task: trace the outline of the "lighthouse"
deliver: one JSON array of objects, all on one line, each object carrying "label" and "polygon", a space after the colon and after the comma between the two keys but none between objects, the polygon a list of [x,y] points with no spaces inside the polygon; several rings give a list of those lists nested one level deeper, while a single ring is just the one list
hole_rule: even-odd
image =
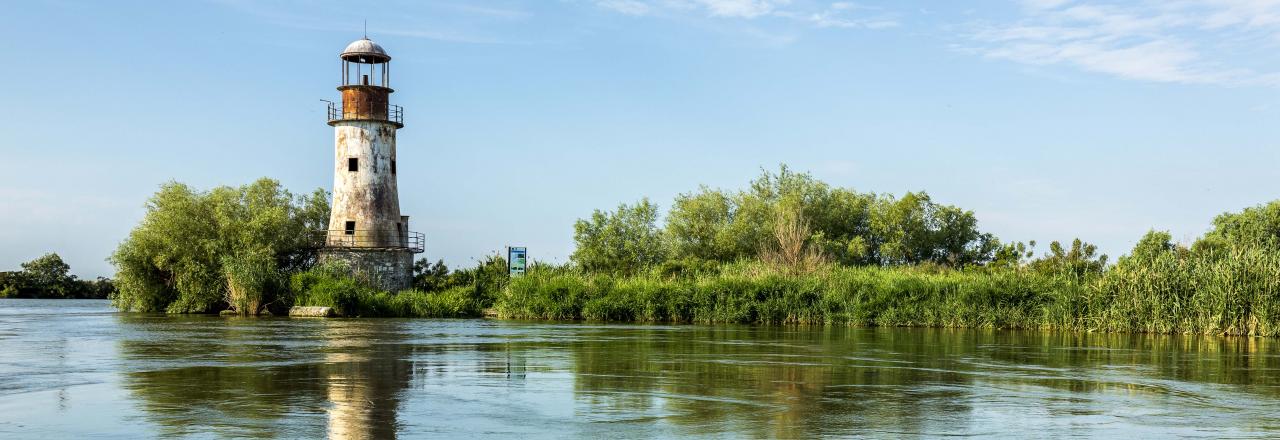
[{"label": "lighthouse", "polygon": [[320,262],[343,261],[359,275],[366,276],[380,288],[394,292],[411,287],[413,254],[423,252],[423,234],[409,231],[409,217],[401,214],[397,186],[397,130],[403,127],[403,109],[390,103],[390,57],[382,47],[366,37],[349,44],[340,55],[342,73],[340,86],[341,102],[330,102],[328,112],[328,124],[334,128],[334,178],[330,219],[318,257]]}]

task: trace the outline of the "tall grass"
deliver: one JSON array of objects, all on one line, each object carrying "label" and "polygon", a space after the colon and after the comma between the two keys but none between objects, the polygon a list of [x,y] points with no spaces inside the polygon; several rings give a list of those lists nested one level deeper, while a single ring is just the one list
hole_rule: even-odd
[{"label": "tall grass", "polygon": [[925,267],[827,267],[801,274],[756,262],[742,262],[724,266],[717,272],[685,277],[664,275],[658,270],[633,276],[590,274],[569,270],[535,271],[513,280],[499,298],[496,310],[501,318],[533,319],[705,323],[808,324],[863,326],[902,326],[1043,329],[1115,332],[1191,333],[1238,335],[1280,335],[1280,255],[1258,250],[1233,250],[1217,254],[1170,252],[1147,261],[1124,262],[1101,275],[1083,276],[1067,271],[1049,273],[1023,269],[956,270]]},{"label": "tall grass", "polygon": [[1091,291],[1093,312],[1088,318],[1090,328],[1106,331],[1280,336],[1280,254],[1259,248],[1227,248],[1207,251],[1172,251],[1123,262],[1107,272]]},{"label": "tall grass", "polygon": [[851,267],[828,266],[807,273],[795,273],[752,261],[725,266],[718,274],[692,277],[669,277],[654,273],[625,277],[567,272],[548,273],[534,272],[514,280],[498,301],[498,316],[514,318],[716,323],[803,324],[835,324],[873,326],[1007,327],[1056,327],[1059,322],[1048,318],[1057,297],[1075,295],[1082,285],[1074,280],[1024,271],[959,271],[910,268]]},{"label": "tall grass", "polygon": [[433,292],[410,290],[397,293],[379,292],[345,269],[322,267],[293,276],[294,305],[332,306],[343,316],[476,317],[492,305],[502,318],[642,322],[790,324],[949,327],[1276,336],[1280,334],[1280,254],[1260,249],[1231,248],[1203,251],[1175,250],[1125,259],[1102,274],[1083,274],[1069,270],[1051,271],[985,268],[957,270],[935,266],[887,267],[848,267],[825,264],[807,272],[753,260],[711,267],[659,267],[634,275],[592,274],[566,266],[534,265],[526,275],[484,290],[479,283]]}]

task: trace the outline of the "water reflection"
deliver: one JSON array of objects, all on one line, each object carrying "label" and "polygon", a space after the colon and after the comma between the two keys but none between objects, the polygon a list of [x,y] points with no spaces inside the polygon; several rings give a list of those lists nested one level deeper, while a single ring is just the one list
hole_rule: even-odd
[{"label": "water reflection", "polygon": [[[232,319],[116,315],[101,325],[116,333],[118,364],[100,367],[119,372],[124,395],[80,393],[62,405],[131,405],[141,422],[105,431],[169,436],[360,438],[558,435],[584,437],[661,437],[684,436],[780,437],[848,436],[897,437],[956,435],[1039,436],[1214,436],[1271,437],[1280,429],[1280,359],[1274,339],[919,329],[863,329],[790,327],[589,325],[478,321]],[[60,346],[67,358],[49,357],[42,368],[75,370],[78,345],[74,336]],[[13,396],[0,393],[0,409]]]},{"label": "water reflection", "polygon": [[411,366],[404,360],[410,347],[401,342],[407,337],[399,324],[378,322],[371,325],[357,321],[332,321],[300,326],[281,320],[224,320],[217,318],[188,318],[175,325],[171,318],[125,316],[121,318],[136,337],[121,341],[121,353],[134,369],[126,374],[125,388],[141,403],[149,420],[164,428],[165,436],[209,432],[229,436],[264,437],[394,438],[397,431],[396,416],[403,390],[409,385]]}]

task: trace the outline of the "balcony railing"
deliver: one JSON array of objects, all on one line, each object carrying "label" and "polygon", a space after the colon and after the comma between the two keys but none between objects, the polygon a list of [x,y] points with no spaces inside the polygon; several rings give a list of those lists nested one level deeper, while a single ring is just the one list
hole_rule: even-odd
[{"label": "balcony railing", "polygon": [[377,250],[409,250],[415,253],[422,253],[425,249],[425,237],[423,233],[408,231],[398,231],[390,228],[389,230],[323,230],[313,231],[312,244],[318,248],[358,249]]},{"label": "balcony railing", "polygon": [[372,103],[357,103],[354,108],[344,108],[341,103],[329,102],[328,105],[327,120],[330,122],[346,120],[383,120],[394,123],[403,127],[403,109],[400,105],[386,104],[386,109],[371,109]]}]

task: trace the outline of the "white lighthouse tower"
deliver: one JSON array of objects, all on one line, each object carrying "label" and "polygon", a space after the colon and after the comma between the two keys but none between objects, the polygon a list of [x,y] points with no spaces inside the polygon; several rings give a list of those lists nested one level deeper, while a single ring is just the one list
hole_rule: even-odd
[{"label": "white lighthouse tower", "polygon": [[396,133],[403,125],[402,107],[389,104],[389,96],[393,91],[389,86],[389,65],[391,58],[382,47],[366,37],[349,44],[340,55],[342,67],[341,104],[329,103],[328,124],[335,129],[334,180],[330,222],[319,257],[320,262],[344,261],[356,271],[368,275],[379,287],[393,292],[410,287],[412,280],[412,256],[423,251],[423,235],[408,231],[409,216],[401,216],[398,200]]}]

